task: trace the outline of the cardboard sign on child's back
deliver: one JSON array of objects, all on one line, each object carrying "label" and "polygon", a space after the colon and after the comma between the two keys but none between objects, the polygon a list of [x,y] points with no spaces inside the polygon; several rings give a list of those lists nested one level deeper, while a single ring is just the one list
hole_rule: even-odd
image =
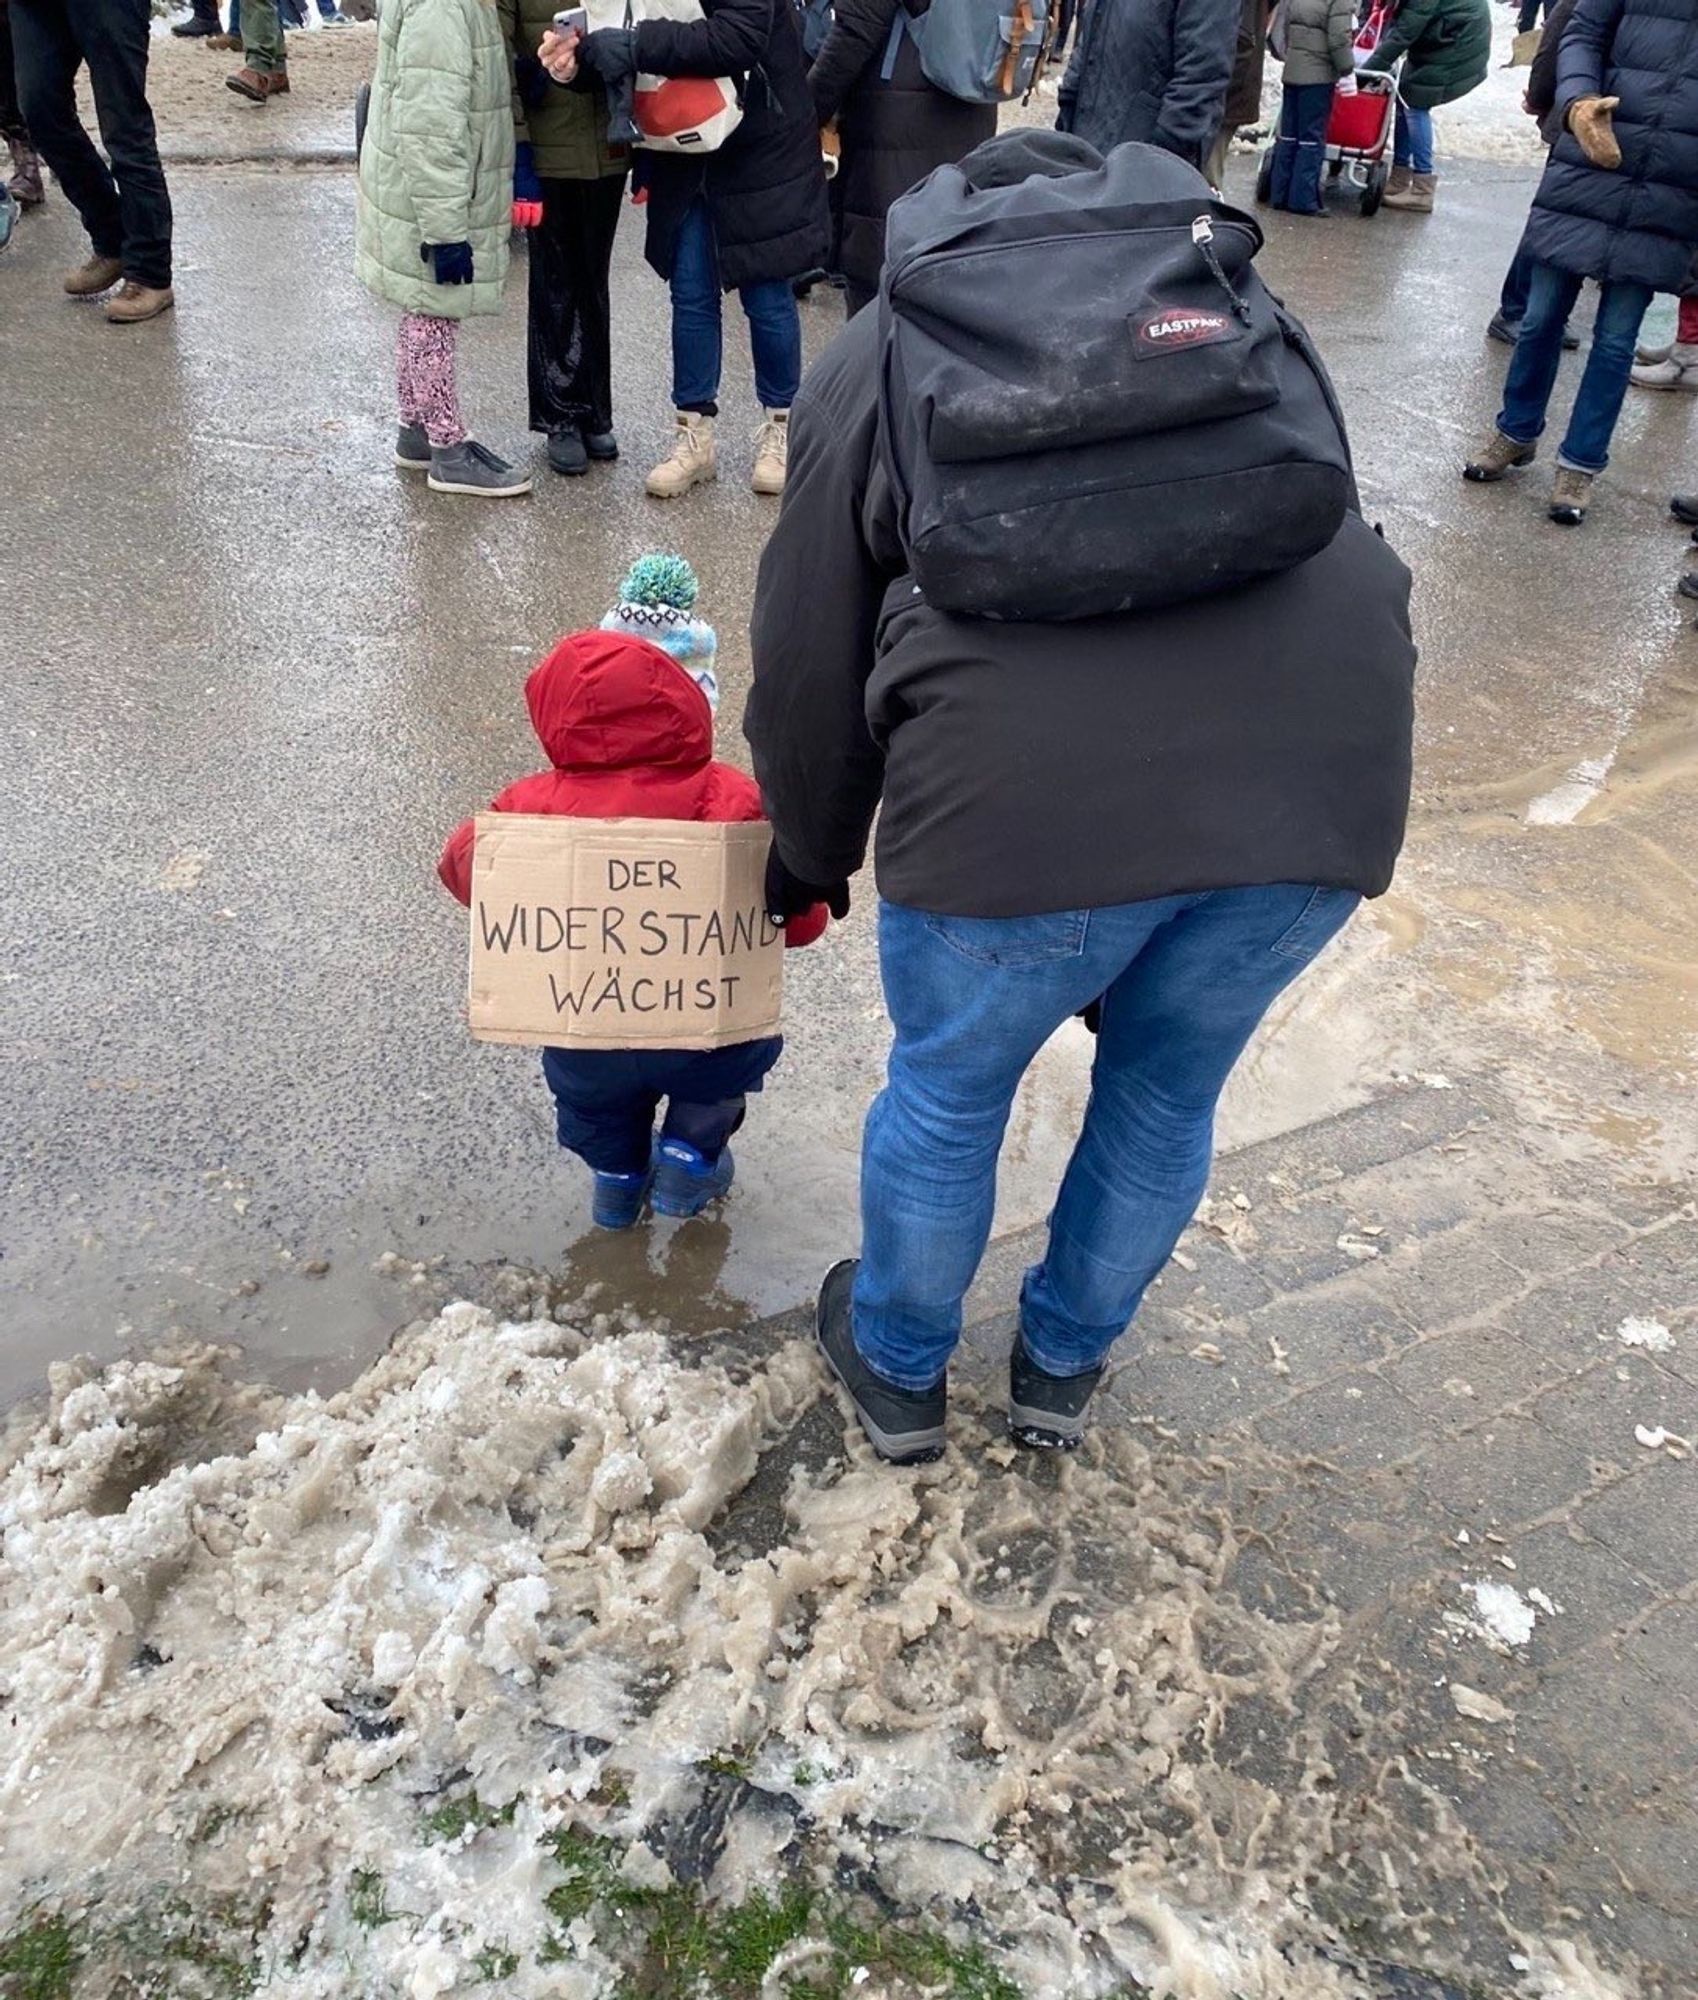
[{"label": "cardboard sign on child's back", "polygon": [[784,933],[766,917],[763,873],[772,835],[763,823],[714,824],[638,819],[611,820],[487,813],[477,816],[472,881],[468,1015],[472,1036],[483,1041],[595,1049],[712,1049],[776,1033],[780,1021]]}]

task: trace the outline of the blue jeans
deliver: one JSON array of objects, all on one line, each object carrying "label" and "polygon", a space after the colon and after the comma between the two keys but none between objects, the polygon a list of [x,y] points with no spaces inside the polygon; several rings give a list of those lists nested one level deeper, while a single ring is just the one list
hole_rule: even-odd
[{"label": "blue jeans", "polygon": [[1322,175],[1325,162],[1325,136],[1335,90],[1331,84],[1299,85],[1284,85],[1278,136],[1271,166],[1270,202],[1273,207],[1308,214],[1323,212]]},{"label": "blue jeans", "polygon": [[1394,164],[1428,176],[1434,172],[1432,114],[1430,110],[1407,107],[1399,97],[1395,111]]},{"label": "blue jeans", "polygon": [[669,1102],[661,1133],[696,1147],[708,1160],[715,1160],[744,1119],[746,1093],[758,1092],[783,1051],[782,1038],[770,1037],[708,1051],[543,1049],[544,1076],[556,1100],[558,1142],[597,1171],[626,1174],[645,1171],[653,1149],[655,1116],[662,1098]]},{"label": "blue jeans", "polygon": [[[722,291],[711,215],[705,200],[699,197],[685,214],[676,239],[671,280],[674,408],[716,415],[722,363]],[[789,410],[800,386],[802,349],[799,308],[788,282],[774,280],[741,286],[739,295],[749,325],[757,395],[764,409]]]},{"label": "blue jeans", "polygon": [[1215,1105],[1225,1081],[1269,1005],[1344,924],[1360,899],[1351,891],[1282,885],[1187,894],[1102,909],[1012,919],[948,918],[882,904],[879,955],[895,1036],[886,1088],[867,1117],[862,1164],[863,1253],[854,1293],[855,1343],[876,1374],[907,1390],[927,1389],[942,1375],[961,1332],[962,1304],[992,1229],[998,1156],[1018,1083],[1045,1041],[1070,1017],[1101,996],[1102,1022],[1084,1125],[1052,1215],[1046,1259],[1027,1274],[1022,1299],[1023,1341],[1039,1368],[1063,1376],[1095,1367],[1127,1325],[1195,1210],[1209,1177]]},{"label": "blue jeans", "polygon": [[1505,319],[1513,326],[1518,326],[1525,315],[1532,275],[1535,264],[1522,239],[1505,274],[1500,294],[1500,309]]},{"label": "blue jeans", "polygon": [[[1595,475],[1607,466],[1609,444],[1626,394],[1640,325],[1654,295],[1648,287],[1631,281],[1602,281],[1590,349],[1558,459],[1558,464]],[[1501,433],[1519,443],[1533,443],[1544,431],[1547,408],[1561,361],[1563,333],[1584,281],[1577,275],[1538,263],[1532,270],[1527,305],[1505,381],[1504,404],[1497,421]]]}]

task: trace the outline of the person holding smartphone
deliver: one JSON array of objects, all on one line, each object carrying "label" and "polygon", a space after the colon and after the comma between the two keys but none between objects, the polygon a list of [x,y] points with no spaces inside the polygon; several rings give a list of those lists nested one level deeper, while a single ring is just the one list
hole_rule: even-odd
[{"label": "person holding smartphone", "polygon": [[553,81],[537,56],[540,42],[574,50],[588,29],[588,16],[582,8],[557,11],[556,0],[499,0],[501,20],[515,74],[515,202],[530,204],[518,219],[531,221],[528,284],[528,387],[530,428],[547,436],[548,464],[563,477],[582,476],[592,463],[616,460],[619,450],[613,426],[610,312],[610,265],[630,162],[629,148],[609,140],[607,95],[599,80],[587,74],[571,89]]}]

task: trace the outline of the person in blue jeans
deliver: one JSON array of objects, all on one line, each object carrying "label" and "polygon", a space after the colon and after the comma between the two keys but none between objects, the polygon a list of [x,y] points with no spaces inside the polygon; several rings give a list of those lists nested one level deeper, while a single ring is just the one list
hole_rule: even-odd
[{"label": "person in blue jeans", "polygon": [[[1215,588],[1206,547],[1159,608],[1039,623],[937,610],[908,571],[903,519],[879,454],[881,328],[862,313],[812,367],[794,409],[793,477],[760,567],[751,631],[753,682],[744,723],[773,835],[767,907],[782,922],[824,900],[843,908],[878,815],[879,956],[894,1036],[886,1086],[866,1121],[861,1170],[862,1251],[827,1274],[818,1301],[818,1341],[876,1452],[899,1463],[936,1457],[946,1442],[949,1363],[993,1218],[997,1160],[1020,1081],[1047,1040],[1081,1010],[1099,1019],[1089,1104],[1053,1213],[1047,1250],[1026,1277],[1009,1365],[1010,1434],[1034,1448],[1076,1445],[1108,1357],[1194,1210],[1207,1174],[1220,1089],[1269,1006],[1368,897],[1389,885],[1408,810],[1414,660],[1405,567],[1353,508],[1318,554],[1235,590]],[[1037,204],[1084,232],[1098,227],[1101,156],[1074,135],[1011,130],[966,156],[962,200],[1041,176],[1065,183]],[[1108,308],[1065,284],[1068,234],[1057,231],[1052,282],[1029,264],[1030,299],[1007,310],[1042,315],[1059,351],[1095,335]],[[1042,481],[1009,464],[1009,502],[1063,579],[1070,550],[1042,517]],[[1124,509],[1124,559],[1136,575],[1144,509]],[[960,342],[941,273],[926,296],[937,324]],[[1230,568],[1228,509],[1215,562]],[[1254,352],[1220,343],[1210,357]]]}]

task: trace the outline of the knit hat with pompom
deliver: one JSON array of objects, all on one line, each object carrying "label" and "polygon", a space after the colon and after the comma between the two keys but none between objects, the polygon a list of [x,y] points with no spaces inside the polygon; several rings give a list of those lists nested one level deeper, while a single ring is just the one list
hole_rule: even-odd
[{"label": "knit hat with pompom", "polygon": [[718,703],[717,639],[713,626],[693,616],[698,594],[698,580],[689,562],[677,554],[649,553],[636,560],[621,586],[620,600],[602,621],[602,628],[646,640],[662,649],[684,669],[703,691],[715,711]]}]

